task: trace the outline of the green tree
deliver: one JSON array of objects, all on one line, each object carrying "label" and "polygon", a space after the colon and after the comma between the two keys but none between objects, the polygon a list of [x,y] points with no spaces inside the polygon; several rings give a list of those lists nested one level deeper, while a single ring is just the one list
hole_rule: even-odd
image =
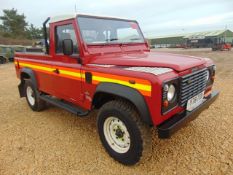
[{"label": "green tree", "polygon": [[14,9],[9,10],[5,9],[4,11],[3,9],[3,16],[0,16],[0,20],[2,20],[2,24],[0,27],[2,29],[0,29],[3,33],[4,36],[15,38],[21,37],[25,37],[26,35],[26,26],[28,25],[26,21],[25,22],[26,16],[25,18],[24,14],[18,14],[17,10],[13,8]]},{"label": "green tree", "polygon": [[3,25],[0,24],[0,36],[3,32]]},{"label": "green tree", "polygon": [[36,27],[32,24],[30,24],[30,25],[27,29],[27,35],[28,39],[42,39],[43,37],[43,32],[42,28],[38,28]]}]

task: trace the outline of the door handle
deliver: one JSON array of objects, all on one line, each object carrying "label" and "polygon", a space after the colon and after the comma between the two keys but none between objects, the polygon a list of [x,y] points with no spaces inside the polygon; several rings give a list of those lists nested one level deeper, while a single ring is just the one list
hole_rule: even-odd
[{"label": "door handle", "polygon": [[59,69],[54,69],[53,71],[54,73],[59,74],[59,72],[60,74]]}]

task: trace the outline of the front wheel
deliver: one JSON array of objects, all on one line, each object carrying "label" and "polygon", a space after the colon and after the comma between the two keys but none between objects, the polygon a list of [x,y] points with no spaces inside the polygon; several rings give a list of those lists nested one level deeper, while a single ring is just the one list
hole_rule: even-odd
[{"label": "front wheel", "polygon": [[146,158],[150,157],[151,149],[151,132],[150,127],[144,124],[140,119],[138,114],[132,105],[126,101],[110,101],[102,106],[98,114],[97,122],[100,139],[103,145],[111,157],[123,164],[127,165],[131,165],[136,164],[140,159],[142,155],[145,159]]}]

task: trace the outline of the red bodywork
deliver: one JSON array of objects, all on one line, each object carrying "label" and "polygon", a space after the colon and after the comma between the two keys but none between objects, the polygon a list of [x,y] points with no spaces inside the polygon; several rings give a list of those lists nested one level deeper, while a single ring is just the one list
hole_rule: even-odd
[{"label": "red bodywork", "polygon": [[[98,83],[89,84],[84,81],[84,77],[72,78],[56,74],[52,71],[48,73],[47,70],[51,70],[61,69],[82,75],[86,72],[94,72],[95,75],[111,77],[115,79],[134,79],[143,82],[143,81],[151,83],[151,95],[143,95],[148,106],[152,119],[154,125],[158,125],[170,117],[184,109],[179,106],[162,116],[161,112],[162,82],[187,74],[191,73],[191,68],[201,68],[209,66],[213,64],[209,59],[166,53],[150,52],[147,42],[143,43],[126,44],[92,45],[86,45],[81,37],[79,27],[76,19],[71,19],[60,22],[50,23],[50,55],[44,55],[16,53],[15,62],[17,75],[20,79],[21,68],[31,64],[36,66],[40,66],[45,70],[36,71],[37,67],[34,66],[39,90],[47,93],[70,102],[85,109],[92,109],[92,100]],[[77,63],[77,59],[72,57],[61,54],[56,54],[54,42],[55,38],[54,33],[55,27],[63,24],[73,24],[75,29],[81,57],[83,62],[82,65]],[[171,68],[173,71],[156,76],[154,74],[132,71],[121,69],[122,66],[132,66],[155,67]],[[108,67],[96,66],[97,65],[112,65]],[[20,64],[22,62],[24,66]]]}]

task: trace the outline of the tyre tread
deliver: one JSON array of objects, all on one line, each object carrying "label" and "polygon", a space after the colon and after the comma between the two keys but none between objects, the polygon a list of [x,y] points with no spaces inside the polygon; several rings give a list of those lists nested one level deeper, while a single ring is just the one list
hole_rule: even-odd
[{"label": "tyre tread", "polygon": [[114,100],[109,102],[108,102],[102,106],[102,107],[99,112],[98,116],[103,112],[101,111],[107,110],[114,107],[127,113],[130,118],[135,122],[137,127],[138,127],[141,137],[141,140],[140,140],[142,147],[139,147],[140,151],[138,151],[142,154],[138,154],[135,160],[131,160],[131,162],[124,162],[124,164],[131,165],[137,163],[140,159],[142,163],[143,162],[147,160],[151,157],[152,143],[151,145],[152,140],[152,136],[151,129],[149,126],[142,122],[138,113],[135,107],[129,102],[125,100]]}]

